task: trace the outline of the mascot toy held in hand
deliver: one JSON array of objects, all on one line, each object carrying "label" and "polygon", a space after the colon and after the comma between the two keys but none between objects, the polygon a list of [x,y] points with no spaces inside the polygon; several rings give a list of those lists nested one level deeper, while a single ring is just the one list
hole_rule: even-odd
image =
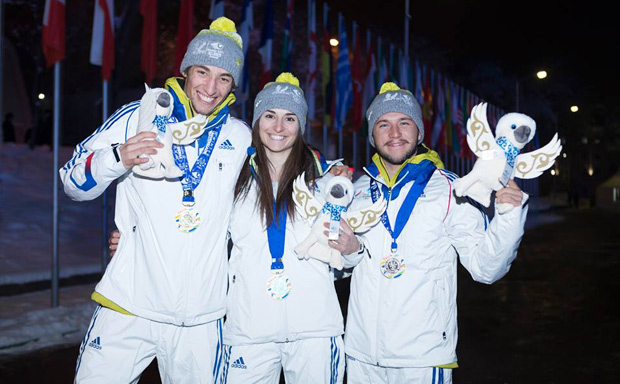
[{"label": "mascot toy held in hand", "polygon": [[150,88],[145,83],[145,92],[140,102],[137,133],[145,131],[151,131],[157,133],[157,140],[164,144],[163,148],[157,150],[157,155],[140,155],[150,160],[146,163],[132,167],[133,172],[141,176],[154,179],[182,177],[183,173],[175,164],[172,149],[172,144],[187,145],[192,143],[203,134],[208,120],[205,115],[197,114],[194,118],[178,123],[168,123],[173,110],[173,102],[172,95],[166,90],[162,88]]},{"label": "mascot toy held in hand", "polygon": [[[342,256],[338,250],[329,247],[328,240],[337,240],[339,235],[340,221],[345,220],[353,232],[365,232],[380,221],[382,215],[386,208],[386,201],[382,198],[366,209],[354,212],[346,211],[353,198],[354,186],[348,178],[340,176],[333,177],[326,185],[325,202],[319,202],[318,197],[313,196],[305,182],[305,174],[301,174],[295,181],[293,188],[293,199],[295,203],[297,212],[308,221],[312,226],[311,234],[294,249],[299,259],[311,257],[327,263],[333,268],[340,270],[344,267]],[[329,223],[328,237],[324,235],[325,228],[323,223]]]},{"label": "mascot toy held in hand", "polygon": [[[486,207],[490,205],[491,193],[505,187],[510,179],[516,177],[524,179],[536,178],[553,165],[556,157],[560,154],[562,147],[557,132],[548,144],[537,150],[525,153],[519,153],[534,137],[536,130],[536,124],[534,120],[526,115],[518,113],[509,113],[501,117],[497,123],[494,137],[489,126],[486,115],[487,103],[482,103],[475,106],[467,123],[467,142],[471,150],[478,157],[471,172],[460,179],[454,180],[454,191],[457,196],[468,196]],[[498,204],[498,213],[503,214],[513,209],[512,203]]]}]

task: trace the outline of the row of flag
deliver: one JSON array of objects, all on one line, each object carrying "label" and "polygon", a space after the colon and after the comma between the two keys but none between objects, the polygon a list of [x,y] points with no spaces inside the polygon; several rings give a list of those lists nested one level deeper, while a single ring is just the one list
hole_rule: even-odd
[{"label": "row of flag", "polygon": [[[350,41],[344,17],[339,12],[336,20],[330,20],[328,3],[322,5],[322,33],[317,32],[317,0],[308,0],[308,68],[306,76],[306,93],[309,107],[308,120],[317,122],[317,92],[320,88],[323,111],[322,126],[339,131],[346,128],[366,134],[364,113],[383,82],[394,81],[402,88],[410,89],[422,107],[426,142],[429,147],[465,158],[473,156],[466,145],[466,124],[468,113],[481,99],[443,75],[417,62],[413,62],[391,43],[383,43],[380,36],[375,39],[367,29],[363,43],[361,30],[354,21]],[[90,62],[101,67],[102,78],[109,81],[114,65],[114,30],[113,26],[114,0],[95,0]],[[48,66],[65,57],[65,0],[46,0],[43,28],[43,50]],[[141,67],[147,83],[152,83],[156,73],[156,56],[158,39],[157,16],[157,0],[140,0],[140,12],[143,18]],[[273,67],[274,14],[273,0],[264,0],[263,19],[258,52],[261,64],[258,90],[274,78]],[[243,107],[243,119],[246,115],[245,106],[250,97],[249,58],[250,33],[254,28],[253,0],[244,0],[239,30],[244,42],[245,64],[238,89],[238,95]],[[189,43],[195,35],[193,26],[195,0],[181,0],[176,45],[175,68],[178,68]],[[280,71],[291,71],[294,44],[293,25],[294,0],[287,0]],[[224,0],[212,0],[209,17],[213,19],[224,15]],[[504,111],[489,104],[489,121],[492,127]],[[333,37],[332,21],[337,29],[338,47],[333,50],[329,40]],[[304,57],[304,53],[296,52],[297,57]]]}]

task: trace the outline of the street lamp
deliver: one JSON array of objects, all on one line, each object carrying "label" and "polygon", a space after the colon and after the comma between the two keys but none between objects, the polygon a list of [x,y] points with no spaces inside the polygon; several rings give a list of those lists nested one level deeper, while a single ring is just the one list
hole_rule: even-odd
[{"label": "street lamp", "polygon": [[[518,77],[515,83],[515,112],[519,112],[519,104],[520,100],[519,96],[520,80]],[[547,71],[543,70],[541,70],[536,73],[536,77],[540,80],[545,79],[548,75]]]},{"label": "street lamp", "polygon": [[570,107],[570,111],[574,113],[578,112],[579,109],[578,106],[574,105]]}]

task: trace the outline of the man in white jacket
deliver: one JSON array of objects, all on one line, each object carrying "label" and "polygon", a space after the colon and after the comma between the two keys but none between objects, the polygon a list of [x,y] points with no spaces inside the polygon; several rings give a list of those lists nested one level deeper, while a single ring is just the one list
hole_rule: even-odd
[{"label": "man in white jacket", "polygon": [[445,170],[436,154],[420,144],[424,135],[420,106],[410,92],[399,88],[393,83],[386,83],[368,109],[369,139],[377,151],[372,164],[364,169],[368,174],[357,180],[353,209],[357,210],[384,196],[389,202],[381,222],[357,239],[345,225],[340,239],[330,245],[345,254],[345,267],[353,268],[345,336],[348,383],[451,383],[452,369],[457,367],[457,324],[456,297],[457,256],[476,281],[490,284],[504,276],[515,258],[524,230],[527,197],[512,180],[506,188],[496,192],[496,203],[510,203],[516,207],[509,213],[498,215],[489,223],[484,213],[469,200],[455,197],[451,183],[457,176]]},{"label": "man in white jacket", "polygon": [[225,313],[227,281],[227,227],[233,201],[232,192],[251,140],[249,128],[245,123],[230,116],[228,107],[236,100],[232,90],[239,81],[244,59],[241,40],[232,21],[220,17],[191,41],[180,67],[183,77],[169,79],[165,86],[172,96],[173,110],[168,123],[182,122],[200,114],[207,116],[206,131],[191,146],[173,146],[174,161],[184,174],[181,178],[153,180],[141,177],[131,171],[132,167],[149,161],[141,155],[153,155],[162,146],[151,132],[137,132],[139,101],[120,107],[98,130],[77,146],[73,158],[59,171],[67,194],[75,200],[82,201],[97,198],[113,181],[117,180],[115,223],[123,235],[115,255],[91,297],[99,304],[81,346],[77,363],[75,381],[82,383],[136,383],[143,371],[156,356],[163,383],[212,383],[217,380],[222,356],[222,319]]}]

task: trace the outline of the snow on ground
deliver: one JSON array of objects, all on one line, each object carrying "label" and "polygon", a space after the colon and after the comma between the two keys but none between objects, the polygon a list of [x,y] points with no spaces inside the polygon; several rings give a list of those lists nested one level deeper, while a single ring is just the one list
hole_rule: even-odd
[{"label": "snow on ground", "polygon": [[[53,167],[53,153],[49,147],[38,147],[31,151],[25,144],[0,144],[0,238],[0,285],[28,283],[49,280],[51,275],[52,241],[52,208],[53,177],[58,177],[58,172]],[[95,284],[86,284],[77,286],[61,288],[58,308],[51,308],[51,292],[47,290],[10,296],[0,297],[0,358],[6,358],[43,348],[60,345],[78,345],[86,330],[95,305],[89,298]],[[87,202],[73,202],[62,192],[62,184],[59,180],[59,245],[60,277],[68,277],[101,272],[102,246],[102,198]],[[530,211],[527,228],[560,220],[561,216],[547,211],[551,203],[535,200],[530,205]],[[59,149],[59,167],[71,158],[73,148],[64,147]],[[113,226],[113,211],[114,189],[109,192],[109,225]]]}]

